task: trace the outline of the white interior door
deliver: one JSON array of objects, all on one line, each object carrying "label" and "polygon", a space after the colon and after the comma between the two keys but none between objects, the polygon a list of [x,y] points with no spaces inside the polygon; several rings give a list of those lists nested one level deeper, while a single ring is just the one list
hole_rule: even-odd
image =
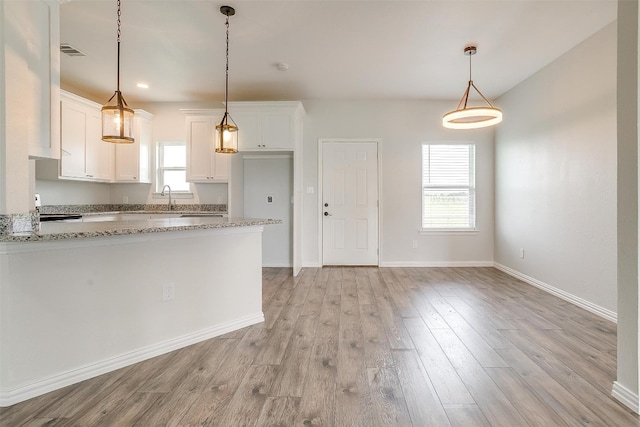
[{"label": "white interior door", "polygon": [[376,142],[322,142],[322,243],[323,265],[378,265],[378,155]]}]

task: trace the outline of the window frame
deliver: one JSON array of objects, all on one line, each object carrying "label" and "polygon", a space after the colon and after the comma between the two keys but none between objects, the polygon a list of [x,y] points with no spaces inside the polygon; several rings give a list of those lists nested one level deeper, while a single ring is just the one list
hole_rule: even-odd
[{"label": "window frame", "polygon": [[[474,235],[478,234],[477,219],[477,185],[476,181],[477,171],[477,143],[469,141],[433,141],[431,142],[423,142],[420,146],[421,173],[420,177],[421,185],[420,189],[421,193],[421,215],[420,234],[429,235]],[[425,170],[425,146],[439,146],[437,145],[461,146],[461,145],[473,147],[473,162],[469,167],[469,171],[470,177],[468,185],[453,184],[449,185],[435,184],[425,184],[424,180]],[[468,191],[470,201],[468,206],[471,225],[468,227],[425,227],[425,189],[449,189],[454,190],[458,189]]]},{"label": "window frame", "polygon": [[[186,155],[186,141],[158,141],[156,147],[155,187],[154,198],[163,198],[161,195],[164,184],[164,171],[184,171],[186,176],[186,160],[184,167],[167,167],[163,166],[164,162],[164,147],[171,146],[181,146],[185,148],[185,157]],[[177,196],[174,198],[192,198],[193,194],[191,190],[191,182],[185,181],[189,185],[189,190],[171,190],[172,196]]]}]

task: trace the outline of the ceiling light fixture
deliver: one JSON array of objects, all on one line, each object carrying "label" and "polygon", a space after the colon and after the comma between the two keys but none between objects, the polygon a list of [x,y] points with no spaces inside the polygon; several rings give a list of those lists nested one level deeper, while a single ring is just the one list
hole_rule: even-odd
[{"label": "ceiling light fixture", "polygon": [[[469,56],[469,79],[467,88],[462,97],[456,109],[447,113],[443,117],[443,126],[447,128],[456,129],[472,129],[485,127],[494,125],[502,121],[502,111],[491,104],[475,85],[471,77],[471,56],[476,54],[477,50],[476,46],[468,46],[464,48],[464,54]],[[469,92],[472,86],[485,102],[488,106],[474,107],[468,107]]]},{"label": "ceiling light fixture", "polygon": [[[134,143],[133,130],[133,122],[134,112],[127,104],[120,90],[120,51],[121,19],[121,1],[117,0],[117,88],[115,92],[112,96],[102,108],[102,140],[111,143]],[[110,103],[114,100],[113,104]]]},{"label": "ceiling light fixture", "polygon": [[226,18],[226,63],[225,86],[225,113],[220,123],[216,127],[216,138],[215,151],[219,153],[237,153],[237,147],[238,127],[231,117],[228,112],[228,96],[229,74],[229,16],[235,15],[235,8],[228,6],[221,6],[220,11]]}]

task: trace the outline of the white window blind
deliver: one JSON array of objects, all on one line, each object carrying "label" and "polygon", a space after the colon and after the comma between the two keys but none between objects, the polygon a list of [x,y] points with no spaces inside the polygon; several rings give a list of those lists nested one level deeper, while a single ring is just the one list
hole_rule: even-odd
[{"label": "white window blind", "polygon": [[157,154],[157,191],[161,192],[164,185],[169,185],[173,192],[185,192],[189,191],[189,184],[186,180],[186,144],[181,141],[177,142],[159,142]]},{"label": "white window blind", "polygon": [[423,144],[422,149],[423,170],[422,181],[422,229],[427,230],[475,230],[475,144]]}]

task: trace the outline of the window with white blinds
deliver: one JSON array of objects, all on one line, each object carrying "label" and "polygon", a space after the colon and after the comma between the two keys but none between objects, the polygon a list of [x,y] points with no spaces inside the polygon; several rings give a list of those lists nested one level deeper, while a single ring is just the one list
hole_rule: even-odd
[{"label": "window with white blinds", "polygon": [[423,144],[422,149],[422,230],[475,230],[475,144]]},{"label": "window with white blinds", "polygon": [[169,185],[173,193],[184,192],[188,192],[190,188],[189,184],[186,180],[186,143],[183,141],[160,141],[157,145],[157,171],[156,190],[160,193],[165,185]]}]

